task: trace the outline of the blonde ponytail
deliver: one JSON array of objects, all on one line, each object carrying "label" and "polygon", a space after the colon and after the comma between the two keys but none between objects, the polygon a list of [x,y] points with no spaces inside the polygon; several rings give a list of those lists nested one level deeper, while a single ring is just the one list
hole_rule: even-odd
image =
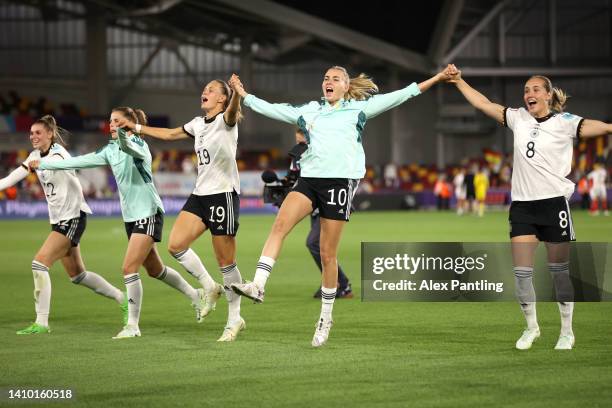
[{"label": "blonde ponytail", "polygon": [[62,135],[66,136],[69,135],[68,131],[58,126],[55,118],[51,115],[45,115],[33,123],[35,124],[40,124],[44,126],[46,130],[52,133],[51,143],[58,143],[65,146],[65,142]]},{"label": "blonde ponytail", "polygon": [[569,96],[563,90],[559,88],[553,87],[551,80],[547,77],[542,75],[534,75],[529,79],[539,79],[543,81],[546,91],[551,93],[552,97],[550,101],[549,106],[551,110],[558,113],[563,112],[567,103]]},{"label": "blonde ponytail", "polygon": [[552,90],[551,110],[558,112],[563,112],[569,97],[562,89],[554,87]]},{"label": "blonde ponytail", "polygon": [[378,87],[369,76],[363,73],[354,78],[350,78],[346,69],[340,66],[334,66],[330,68],[343,72],[344,79],[349,85],[349,90],[344,94],[344,99],[364,100],[368,99],[379,91]]}]

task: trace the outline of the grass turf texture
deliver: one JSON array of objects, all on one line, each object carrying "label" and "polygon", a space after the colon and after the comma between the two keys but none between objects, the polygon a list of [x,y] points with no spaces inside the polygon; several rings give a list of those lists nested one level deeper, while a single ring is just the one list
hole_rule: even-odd
[{"label": "grass turf texture", "polygon": [[[248,327],[233,344],[216,343],[226,321],[225,299],[201,326],[196,323],[188,299],[141,271],[144,293],[141,323],[142,338],[118,341],[110,340],[121,328],[121,313],[115,302],[91,293],[88,289],[72,285],[58,262],[52,269],[53,294],[50,321],[52,335],[18,336],[14,333],[33,320],[31,260],[49,231],[48,223],[41,221],[0,221],[2,257],[0,300],[0,387],[69,387],[75,390],[78,406],[366,406],[370,407],[509,406],[608,406],[612,400],[612,338],[612,303],[583,303],[576,306],[574,328],[578,340],[572,352],[553,351],[560,327],[556,303],[539,303],[538,312],[542,335],[531,350],[523,353],[513,349],[525,323],[516,303],[361,303],[358,298],[337,301],[334,310],[335,323],[328,345],[316,350],[309,346],[321,303],[311,297],[319,283],[319,274],[303,243],[309,227],[307,219],[290,234],[270,280],[263,306],[243,300],[242,313]],[[345,229],[339,259],[351,279],[355,293],[359,295],[360,241],[507,241],[507,213],[489,213],[482,219],[470,216],[458,217],[449,212],[357,213]],[[123,291],[120,268],[127,241],[120,219],[91,218],[81,246],[87,269],[98,272]],[[238,240],[238,264],[244,277],[251,280],[258,257],[273,218],[269,216],[242,216]],[[573,216],[579,241],[608,241],[612,228],[612,218],[591,217],[578,211]],[[216,281],[221,281],[207,234],[194,245]],[[174,218],[168,217],[160,251],[165,261],[195,283],[164,249]],[[4,400],[0,404],[24,406]]]}]

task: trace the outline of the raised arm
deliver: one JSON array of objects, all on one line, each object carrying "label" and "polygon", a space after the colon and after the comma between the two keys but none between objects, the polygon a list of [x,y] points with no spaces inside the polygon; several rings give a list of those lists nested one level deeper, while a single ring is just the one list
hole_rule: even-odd
[{"label": "raised arm", "polygon": [[120,127],[117,131],[117,140],[121,150],[133,157],[139,159],[143,160],[150,157],[150,153],[146,147],[143,140],[134,136],[128,135],[126,130]]},{"label": "raised arm", "polygon": [[244,104],[256,112],[273,119],[292,124],[296,124],[298,119],[301,115],[299,109],[289,104],[281,104],[279,103],[273,104],[258,98],[253,95],[246,92],[238,76],[233,74],[229,84],[231,86],[235,93],[244,98]]},{"label": "raised arm", "polygon": [[455,84],[457,88],[463,95],[469,103],[477,109],[481,111],[486,115],[497,121],[498,123],[503,124],[505,119],[504,116],[504,106],[492,102],[485,96],[472,87],[461,78],[461,71],[456,69],[457,68],[453,65],[445,70],[450,74],[450,78],[447,82]]},{"label": "raised arm", "polygon": [[606,123],[601,121],[588,119],[584,119],[584,120],[580,129],[580,137],[588,138],[600,136],[608,134],[612,134],[612,124]]},{"label": "raised arm", "polygon": [[10,173],[5,177],[0,180],[0,191],[4,190],[16,184],[28,176],[28,171],[23,164]]},{"label": "raised arm", "polygon": [[135,132],[140,135],[145,135],[153,137],[159,139],[171,141],[174,140],[178,140],[188,138],[189,136],[182,127],[170,129],[171,128],[162,128],[154,127],[143,125],[138,125],[138,130],[136,124],[126,119],[123,119],[118,122],[117,126],[121,128],[126,128]]},{"label": "raised arm", "polygon": [[[234,126],[237,122],[239,117],[241,96],[234,90],[227,108],[224,113],[224,122],[230,126]],[[233,74],[229,82],[231,88],[232,82],[238,79],[237,75]]]}]

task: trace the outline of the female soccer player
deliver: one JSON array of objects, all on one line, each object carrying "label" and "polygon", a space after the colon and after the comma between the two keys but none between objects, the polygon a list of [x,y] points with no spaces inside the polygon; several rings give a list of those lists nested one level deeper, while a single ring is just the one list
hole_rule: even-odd
[{"label": "female soccer player", "polygon": [[[49,274],[50,267],[59,259],[73,282],[89,288],[99,294],[115,300],[121,307],[124,313],[124,325],[127,318],[127,299],[122,292],[96,273],[86,270],[80,251],[79,242],[85,230],[87,217],[91,211],[84,198],[81,185],[74,172],[44,171],[38,170],[37,175],[45,193],[51,226],[51,231],[46,240],[32,261],[32,269],[34,280],[34,290],[36,321],[26,328],[16,333],[21,335],[28,334],[50,333],[48,319],[50,311],[51,285]],[[51,162],[62,161],[71,156],[60,143],[62,129],[58,127],[53,116],[47,115],[34,122],[30,131],[30,140],[34,149],[23,164],[0,181],[0,191],[16,184],[28,176],[28,166],[31,161]]]},{"label": "female soccer player", "polygon": [[561,89],[554,88],[547,77],[537,75],[529,78],[524,87],[524,108],[512,109],[492,102],[470,86],[461,77],[461,71],[451,64],[447,69],[450,80],[473,106],[501,124],[510,128],[514,134],[514,158],[511,193],[513,199],[509,217],[517,298],[527,322],[527,328],[516,343],[516,349],[529,349],[540,334],[536,316],[535,293],[532,280],[535,252],[539,242],[544,241],[547,249],[549,268],[554,284],[561,317],[561,333],[554,349],[569,350],[574,346],[575,340],[572,328],[573,303],[573,289],[569,275],[569,242],[576,240],[567,198],[574,192],[574,183],[566,178],[571,169],[574,139],[604,135],[612,132],[612,125],[563,112],[567,97]]},{"label": "female soccer player", "polygon": [[139,266],[144,266],[149,276],[154,277],[185,294],[191,300],[196,312],[196,317],[199,321],[202,315],[207,314],[212,306],[208,304],[201,289],[196,290],[183,279],[178,272],[164,265],[157,251],[155,243],[161,241],[163,222],[163,206],[152,180],[151,162],[152,158],[147,144],[137,135],[132,134],[117,126],[120,120],[127,118],[135,122],[146,123],[144,112],[126,107],[119,107],[112,110],[110,119],[111,139],[109,143],[95,152],[61,161],[49,162],[31,162],[30,167],[46,170],[61,170],[96,167],[106,165],[110,166],[118,184],[122,213],[129,241],[122,269],[128,297],[128,322],[113,339],[120,339],[140,336],[139,321],[143,291],[138,272]]},{"label": "female soccer player", "polygon": [[182,127],[172,129],[143,126],[127,120],[120,123],[120,127],[126,127],[142,134],[165,140],[176,140],[192,138],[198,161],[198,173],[194,190],[180,212],[170,234],[168,250],[171,254],[188,272],[199,280],[204,287],[209,298],[216,301],[223,292],[223,287],[213,281],[197,254],[190,247],[206,230],[210,230],[213,248],[223,279],[228,305],[228,318],[224,331],[218,341],[225,342],[234,341],[240,331],[245,328],[245,323],[240,314],[240,297],[229,288],[232,283],[241,283],[242,279],[236,263],[236,243],[235,238],[239,224],[239,201],[240,185],[236,157],[238,134],[238,123],[241,117],[240,108],[240,98],[223,80],[213,80],[204,87],[201,96],[201,106],[204,116],[198,116]]},{"label": "female soccer player", "polygon": [[344,225],[349,219],[351,202],[359,180],[365,173],[365,157],[362,145],[362,134],[366,121],[388,110],[425,91],[436,83],[447,79],[443,71],[419,84],[414,83],[403,89],[387,94],[375,95],[379,90],[374,82],[363,74],[351,80],[345,68],[335,66],[327,70],[322,82],[323,100],[313,101],[298,107],[287,104],[272,104],[247,93],[236,75],[231,78],[230,85],[243,97],[246,106],[270,118],[297,125],[304,134],[308,143],[308,148],[301,158],[301,175],[292,191],[287,196],[279,211],[258,263],[253,283],[231,285],[235,291],[258,302],[263,302],[265,284],[279,255],[284,238],[298,222],[315,209],[319,210],[321,219],[320,250],[323,268],[322,281],[322,307],[312,342],[313,348],[326,344],[332,324],[332,309],[336,294],[337,272],[337,251]]}]

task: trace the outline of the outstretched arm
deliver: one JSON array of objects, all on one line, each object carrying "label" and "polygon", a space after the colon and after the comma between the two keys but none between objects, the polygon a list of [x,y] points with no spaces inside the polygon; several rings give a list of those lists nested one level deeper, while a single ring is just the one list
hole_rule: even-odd
[{"label": "outstretched arm", "polygon": [[505,122],[504,113],[504,106],[492,102],[485,96],[472,87],[461,78],[461,71],[457,69],[454,65],[450,65],[446,70],[450,77],[450,78],[447,82],[455,84],[457,88],[471,105],[493,119],[502,124]]},{"label": "outstretched arm", "polygon": [[584,120],[580,129],[580,137],[589,138],[608,134],[612,134],[612,124],[606,123],[601,121],[588,119],[584,119]]},{"label": "outstretched arm", "polygon": [[22,165],[21,165],[10,173],[5,177],[0,180],[0,191],[4,190],[16,184],[28,176],[28,170]]},{"label": "outstretched arm", "polygon": [[230,81],[230,85],[236,94],[244,98],[244,105],[257,112],[272,119],[282,121],[287,123],[296,124],[298,119],[301,115],[299,109],[289,104],[283,104],[277,103],[273,104],[258,98],[253,95],[246,92],[238,76],[234,74]]},{"label": "outstretched arm", "polygon": [[43,162],[37,161],[32,161],[28,164],[32,170],[38,168],[41,170],[66,170],[97,167],[102,166],[107,164],[106,150],[106,146],[93,153],[86,154],[81,156],[72,157],[61,160],[47,161]]},{"label": "outstretched arm", "polygon": [[390,93],[375,95],[368,99],[367,104],[363,111],[368,119],[376,116],[399,105],[407,100],[424,92],[437,83],[446,81],[451,78],[446,69],[419,84],[413,83],[407,87]]},{"label": "outstretched arm", "polygon": [[135,132],[140,135],[145,135],[153,137],[159,139],[171,141],[172,140],[178,140],[188,138],[189,136],[182,127],[170,129],[168,128],[162,128],[154,127],[143,125],[138,125],[138,130],[136,124],[126,119],[123,119],[118,122],[117,126],[120,128],[126,128]]}]

